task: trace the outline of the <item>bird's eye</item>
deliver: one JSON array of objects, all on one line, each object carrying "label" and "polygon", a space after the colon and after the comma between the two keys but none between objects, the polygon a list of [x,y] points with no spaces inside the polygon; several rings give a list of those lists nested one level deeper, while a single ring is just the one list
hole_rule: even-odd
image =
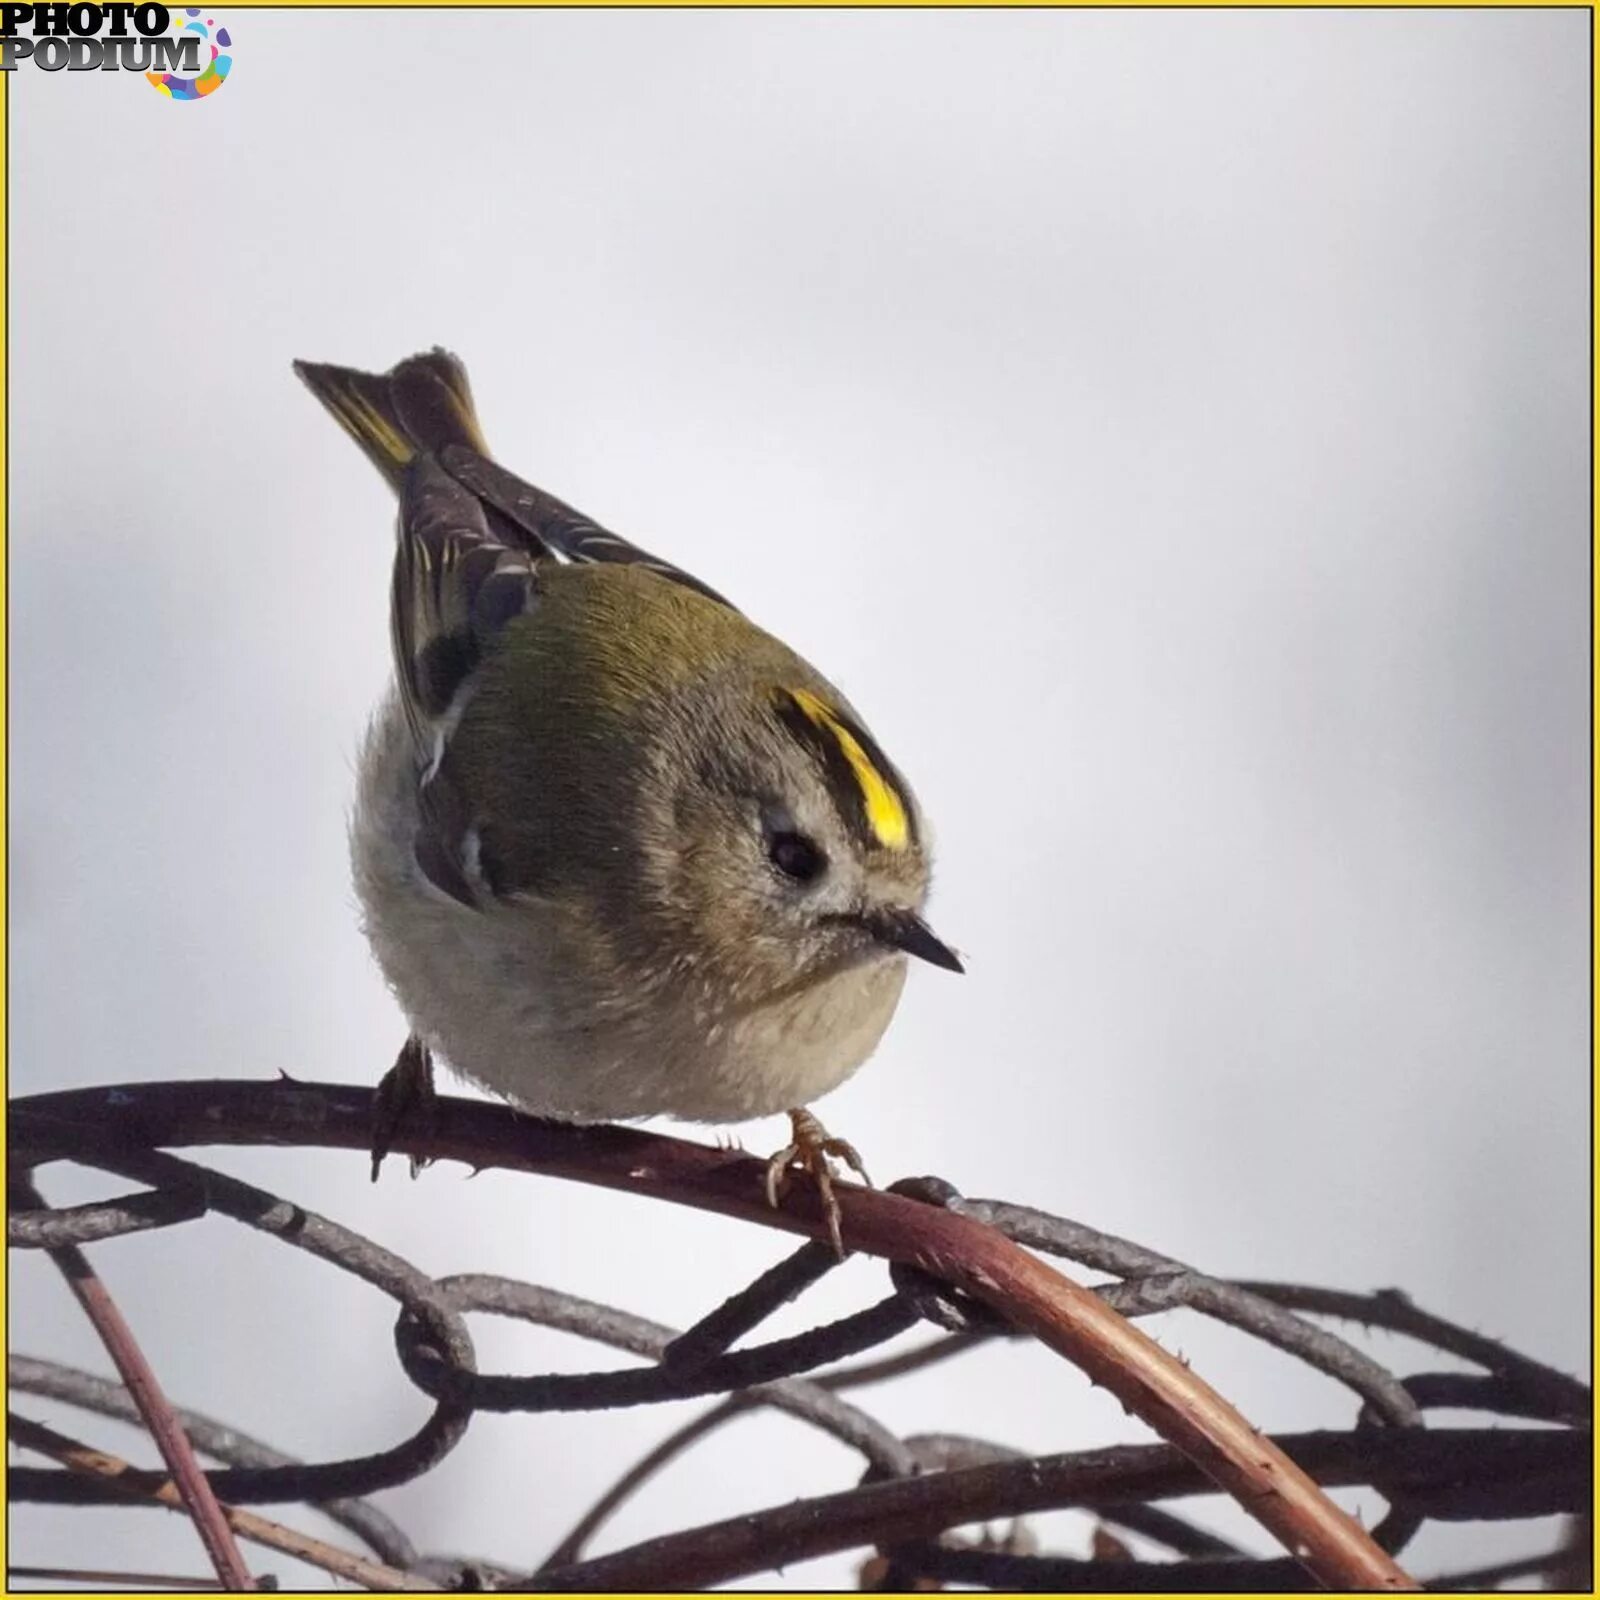
[{"label": "bird's eye", "polygon": [[821,875],[827,864],[825,855],[817,845],[803,834],[793,831],[779,831],[770,836],[767,845],[769,858],[775,867],[786,876],[797,882],[811,882]]}]

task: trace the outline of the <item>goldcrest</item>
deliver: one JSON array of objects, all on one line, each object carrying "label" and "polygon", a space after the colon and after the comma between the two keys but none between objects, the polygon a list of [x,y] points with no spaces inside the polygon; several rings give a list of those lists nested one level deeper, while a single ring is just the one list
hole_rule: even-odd
[{"label": "goldcrest", "polygon": [[772,1174],[796,1160],[827,1182],[827,1154],[855,1155],[803,1110],[854,1072],[876,1047],[899,1001],[910,955],[957,972],[962,963],[922,920],[931,871],[926,827],[912,791],[844,696],[812,667],[695,578],[620,538],[493,462],[479,430],[463,366],[437,350],[378,374],[297,362],[296,371],[371,459],[400,498],[391,605],[394,682],[364,741],[351,834],[354,872],[368,938],[419,1043],[466,1077],[535,1115],[583,1122],[657,1115],[719,1123],[789,1111],[796,1133]]}]

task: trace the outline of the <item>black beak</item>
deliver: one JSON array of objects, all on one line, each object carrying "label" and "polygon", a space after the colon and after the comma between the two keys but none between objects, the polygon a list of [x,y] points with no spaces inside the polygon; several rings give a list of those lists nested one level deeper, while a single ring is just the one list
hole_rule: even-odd
[{"label": "black beak", "polygon": [[964,972],[963,964],[957,955],[937,937],[916,913],[904,910],[877,910],[866,914],[862,920],[870,932],[881,942],[946,970],[958,973]]}]

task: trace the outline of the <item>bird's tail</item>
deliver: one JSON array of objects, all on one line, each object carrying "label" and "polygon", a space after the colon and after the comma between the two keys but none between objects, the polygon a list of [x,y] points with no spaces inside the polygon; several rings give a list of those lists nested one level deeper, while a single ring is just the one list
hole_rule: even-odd
[{"label": "bird's tail", "polygon": [[485,458],[489,454],[477,421],[466,370],[455,356],[439,348],[406,359],[383,375],[338,366],[295,361],[294,370],[380,471],[391,486],[398,490],[412,461],[420,454],[436,454],[451,445],[464,445]]}]

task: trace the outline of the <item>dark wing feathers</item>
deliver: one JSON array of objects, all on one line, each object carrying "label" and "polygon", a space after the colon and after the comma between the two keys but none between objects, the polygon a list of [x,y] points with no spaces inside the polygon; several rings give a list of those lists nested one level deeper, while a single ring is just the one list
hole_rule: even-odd
[{"label": "dark wing feathers", "polygon": [[726,606],[729,602],[696,578],[612,533],[490,460],[477,418],[465,369],[453,354],[438,349],[406,359],[384,375],[331,365],[295,362],[296,372],[396,490],[400,502],[391,612],[393,651],[402,704],[418,750],[421,826],[415,848],[418,865],[442,891],[471,907],[483,878],[466,860],[471,823],[442,763],[458,695],[495,633],[536,604],[540,561],[637,564]]},{"label": "dark wing feathers", "polygon": [[410,465],[402,488],[391,610],[394,657],[408,719],[424,757],[435,762],[437,738],[463,683],[476,666],[489,639],[532,604],[536,589],[535,557],[523,546],[506,544],[491,530],[478,499],[445,473],[432,456],[420,456]]},{"label": "dark wing feathers", "polygon": [[445,447],[440,457],[447,471],[489,506],[515,524],[527,538],[552,550],[562,559],[583,563],[635,563],[726,606],[730,602],[697,578],[596,524],[564,502],[530,484],[472,448],[458,444]]},{"label": "dark wing feathers", "polygon": [[543,559],[639,565],[722,604],[729,602],[698,579],[597,524],[566,504],[501,467],[488,456],[464,366],[452,353],[437,349],[405,359],[384,375],[327,364],[295,362],[295,370],[400,496],[399,538],[394,572],[392,628],[396,665],[410,723],[425,761],[435,763],[438,726],[492,634],[526,609],[533,591],[533,569]]},{"label": "dark wing feathers", "polygon": [[521,544],[506,544],[496,537],[477,498],[443,471],[433,456],[418,456],[409,467],[401,491],[400,531],[394,564],[391,614],[395,663],[402,701],[419,754],[419,826],[413,848],[417,865],[436,887],[468,907],[476,907],[483,882],[468,861],[471,820],[443,758],[458,696],[494,634],[537,602],[537,574],[535,557]]}]

